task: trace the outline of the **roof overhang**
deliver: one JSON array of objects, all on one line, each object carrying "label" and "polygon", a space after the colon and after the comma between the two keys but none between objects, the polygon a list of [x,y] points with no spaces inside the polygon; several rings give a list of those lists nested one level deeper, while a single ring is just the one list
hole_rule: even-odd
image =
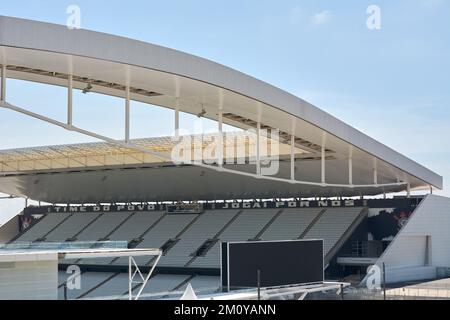
[{"label": "roof overhang", "polygon": [[[204,117],[218,121],[218,106],[223,105],[224,123],[243,129],[254,128],[260,109],[262,126],[279,129],[284,133],[293,135],[303,141],[303,147],[313,146],[310,152],[318,152],[313,147],[322,145],[324,132],[326,136],[326,147],[332,151],[334,159],[327,160],[327,172],[337,172],[336,177],[329,177],[330,182],[341,183],[347,179],[344,174],[348,168],[349,149],[352,149],[353,165],[362,171],[353,175],[364,184],[373,179],[373,164],[376,160],[378,171],[383,176],[379,179],[389,182],[404,181],[409,183],[412,189],[423,189],[431,186],[442,189],[443,181],[441,176],[355,129],[298,97],[244,74],[216,63],[178,51],[126,38],[85,30],[70,30],[64,26],[0,16],[0,63],[7,66],[7,77],[59,86],[67,86],[67,74],[74,74],[74,88],[83,89],[88,82],[93,84],[92,91],[118,97],[125,97],[124,86],[130,85],[130,99],[175,110],[178,99],[180,111],[197,115],[204,107],[206,113]],[[323,187],[321,194],[335,195],[336,189]],[[306,166],[310,172],[318,172],[320,165],[319,161],[314,165]],[[348,189],[345,194],[360,195],[364,190]],[[297,194],[301,194],[305,189],[297,186]],[[0,191],[8,192],[1,183]],[[376,195],[387,190],[377,189]],[[392,190],[401,192],[404,188]]]}]

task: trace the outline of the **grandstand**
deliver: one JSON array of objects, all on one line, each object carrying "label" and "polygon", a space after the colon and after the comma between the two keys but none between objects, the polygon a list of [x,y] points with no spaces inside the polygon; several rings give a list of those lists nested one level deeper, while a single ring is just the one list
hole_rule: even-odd
[{"label": "grandstand", "polygon": [[[223,241],[316,239],[324,239],[324,257],[327,264],[331,264],[330,269],[335,269],[328,275],[333,276],[339,275],[342,269],[336,273],[336,259],[351,252],[345,250],[345,243],[358,241],[367,241],[369,230],[358,239],[350,239],[356,229],[367,224],[369,207],[384,207],[385,200],[372,200],[363,206],[343,207],[319,207],[317,202],[311,201],[310,205],[317,207],[290,208],[283,205],[278,208],[256,209],[207,209],[200,214],[170,213],[158,210],[139,212],[132,211],[120,212],[78,212],[74,213],[56,212],[62,208],[48,207],[29,208],[35,214],[45,214],[34,225],[27,229],[13,241],[19,243],[24,240],[29,241],[49,241],[47,236],[52,235],[51,241],[78,241],[115,240],[126,241],[133,247],[139,248],[154,247],[163,248],[164,254],[157,267],[157,274],[152,278],[144,292],[144,296],[159,297],[182,290],[189,283],[201,291],[216,292],[220,289],[219,270],[220,261],[219,244]],[[62,270],[73,263],[79,265],[83,271],[82,278],[85,282],[80,290],[69,290],[67,298],[72,299],[85,299],[99,297],[114,299],[127,298],[127,274],[123,272],[128,263],[125,258],[111,259],[100,258],[74,261],[62,261],[60,266]],[[64,298],[63,284],[67,274],[60,270],[58,297]],[[154,259],[139,257],[135,261],[142,267],[149,267]],[[409,206],[412,211],[418,201],[395,200],[398,206]]]},{"label": "grandstand", "polygon": [[[159,265],[182,267],[186,266],[196,258],[196,252],[204,245],[205,241],[211,241],[215,244],[218,240],[221,233],[230,223],[234,221],[237,216],[241,212],[233,210],[213,210],[209,211],[206,211],[183,235],[179,242],[165,254]],[[205,247],[203,251],[205,251],[199,254],[205,254],[207,247]]]},{"label": "grandstand", "polygon": [[[445,213],[450,207],[449,199],[432,195],[433,190],[442,189],[442,177],[306,102],[270,85],[224,66],[180,52],[150,44],[85,30],[69,30],[61,26],[0,16],[1,111],[7,110],[98,139],[103,142],[0,150],[0,192],[46,203],[38,206],[29,206],[0,228],[0,239],[13,246],[60,243],[123,241],[129,249],[161,249],[162,257],[138,256],[133,260],[141,270],[155,271],[141,294],[148,299],[165,299],[183,291],[189,283],[198,292],[220,292],[220,247],[222,242],[324,239],[324,274],[330,279],[358,276],[358,281],[365,278],[368,261],[379,266],[388,262],[389,282],[423,279],[436,276],[439,268],[450,268],[450,257],[445,249],[450,222]],[[60,299],[128,299],[129,279],[128,269],[132,260],[123,255],[119,257],[75,258],[59,260],[57,294]],[[74,90],[123,98],[126,112],[123,141],[78,128],[72,123]],[[61,122],[8,102],[7,79],[67,87],[67,121]],[[174,110],[174,136],[130,140],[129,104],[131,100]],[[217,122],[217,133],[203,136],[179,136],[181,112],[200,116]],[[214,145],[219,147],[200,161],[178,162],[170,154],[185,139],[200,140],[199,144],[189,142],[184,154],[202,154]],[[66,290],[67,268],[70,264],[81,268],[81,289]],[[224,123],[236,127],[236,132],[227,134],[222,131]],[[411,191],[420,191],[422,196],[412,197]],[[388,198],[389,193],[407,194]],[[262,130],[270,130],[270,139]],[[140,286],[134,285],[132,291],[137,292]]]}]

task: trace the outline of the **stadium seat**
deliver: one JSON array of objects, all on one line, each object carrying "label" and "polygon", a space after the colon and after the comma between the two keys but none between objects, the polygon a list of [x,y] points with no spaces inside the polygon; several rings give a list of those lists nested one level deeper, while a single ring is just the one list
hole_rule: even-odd
[{"label": "stadium seat", "polygon": [[354,208],[328,208],[325,212],[312,227],[304,237],[304,239],[324,239],[324,257],[330,251],[343,235],[344,233],[358,216],[361,212],[363,208],[359,207]]},{"label": "stadium seat", "polygon": [[301,235],[321,211],[321,208],[304,208],[300,209],[284,209],[280,216],[272,223],[266,231],[262,234],[261,239],[266,241],[275,240],[289,240],[298,239]]},{"label": "stadium seat", "polygon": [[38,239],[42,238],[46,235],[71,215],[71,213],[49,213],[44,216],[33,226],[25,231],[20,237],[15,240],[15,242],[22,242],[35,241]]},{"label": "stadium seat", "polygon": [[166,266],[184,266],[188,261],[192,259],[192,253],[197,249],[208,239],[212,238],[237,214],[238,210],[209,210],[204,213],[182,236],[181,240],[160,260],[159,265]]},{"label": "stadium seat", "polygon": [[[228,227],[219,237],[221,241],[245,241],[254,238],[271,219],[279,210],[275,209],[256,209],[254,210],[246,210],[235,220]],[[220,260],[219,253],[220,255],[220,244],[218,241],[207,253],[205,257],[198,257],[189,265],[190,267],[209,268],[219,268]]]}]

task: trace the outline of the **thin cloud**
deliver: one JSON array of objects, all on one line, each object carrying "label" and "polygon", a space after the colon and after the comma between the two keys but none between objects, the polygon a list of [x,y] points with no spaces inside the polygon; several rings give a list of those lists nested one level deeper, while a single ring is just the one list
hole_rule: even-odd
[{"label": "thin cloud", "polygon": [[331,11],[327,10],[325,10],[321,12],[314,15],[312,19],[312,23],[315,25],[323,25],[328,23],[331,19],[332,15]]}]

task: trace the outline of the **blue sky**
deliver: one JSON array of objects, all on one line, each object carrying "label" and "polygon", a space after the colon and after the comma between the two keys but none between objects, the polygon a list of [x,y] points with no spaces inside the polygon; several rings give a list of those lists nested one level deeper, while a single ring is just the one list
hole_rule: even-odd
[{"label": "blue sky", "polygon": [[[81,27],[133,38],[173,48],[204,57],[242,71],[301,97],[402,153],[444,176],[444,180],[450,176],[450,29],[450,1],[434,0],[260,1],[253,0],[227,1],[106,1],[16,0],[1,2],[0,15],[13,16],[62,24],[67,23],[67,5],[76,4],[81,8]],[[0,149],[25,146],[64,143],[90,140],[48,126],[4,110],[0,110]],[[123,115],[122,101],[112,98],[90,96],[89,100],[78,93],[75,98],[78,110],[76,121],[83,121],[89,129],[99,126],[102,134],[118,135],[119,117]],[[8,97],[13,102],[58,118],[64,117],[64,90],[59,88],[47,88],[10,81],[8,85]],[[171,133],[171,129],[160,124],[165,122],[172,123],[172,112],[156,108],[148,109],[134,102],[132,120],[136,128],[134,136],[157,136]],[[369,5],[378,5],[381,10],[381,30],[369,30],[366,26],[367,15],[366,10]],[[1,201],[0,208],[5,214],[16,210],[17,202]],[[87,111],[93,103],[94,98],[96,113],[87,120]],[[184,115],[181,123],[188,124],[193,118]],[[450,195],[449,186],[445,181],[446,189],[441,194]],[[108,118],[102,118],[102,110],[108,110]]]}]

